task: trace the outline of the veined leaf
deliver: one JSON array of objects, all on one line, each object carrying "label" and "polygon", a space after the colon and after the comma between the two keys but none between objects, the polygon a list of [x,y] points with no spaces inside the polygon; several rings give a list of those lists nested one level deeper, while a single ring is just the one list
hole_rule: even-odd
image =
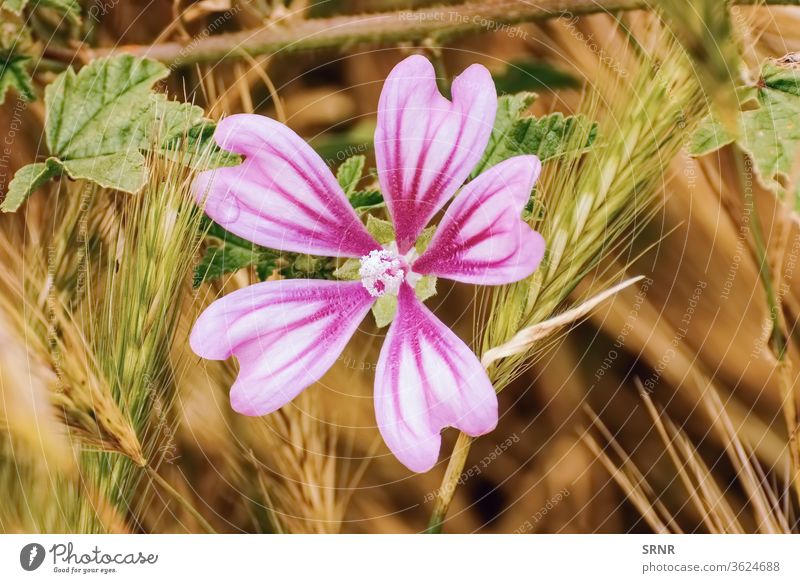
[{"label": "veined leaf", "polygon": [[757,175],[764,186],[776,191],[782,191],[800,151],[800,69],[793,59],[784,58],[780,60],[769,60],[763,64],[757,88],[739,88],[740,95],[751,96],[755,90],[755,97],[758,107],[740,112],[738,121],[739,135],[738,140],[710,115],[700,124],[693,137],[690,152],[696,156],[705,155],[735,141],[752,158]]},{"label": "veined leaf", "polygon": [[0,104],[4,104],[6,92],[13,87],[26,101],[33,101],[36,97],[31,78],[26,67],[31,58],[24,55],[15,55],[9,54],[4,57],[0,55]]},{"label": "veined leaf", "polygon": [[71,68],[61,74],[45,89],[46,126],[45,130],[47,143],[53,157],[46,172],[29,170],[21,177],[7,210],[18,207],[32,190],[21,185],[41,185],[46,177],[54,177],[64,170],[71,178],[88,180],[105,187],[131,193],[139,192],[146,182],[146,160],[141,151],[150,149],[192,167],[215,167],[240,163],[240,156],[222,151],[212,143],[213,125],[203,118],[203,110],[191,104],[169,101],[165,95],[152,92],[154,84],[168,75],[168,69],[155,61],[123,55],[95,60],[76,74]]},{"label": "veined leaf", "polygon": [[[227,231],[216,223],[212,222],[206,234],[207,238],[215,239],[214,243],[207,248],[200,262],[195,268],[193,280],[193,286],[198,287],[203,283],[213,280],[247,267],[255,266],[260,279],[265,280],[277,267],[277,253],[249,242]],[[208,226],[208,221],[204,221],[204,225]]]},{"label": "veined leaf", "polygon": [[44,162],[29,164],[18,170],[9,185],[7,193],[0,208],[4,212],[15,212],[28,197],[40,187],[54,177],[60,175],[62,170],[61,164],[56,158],[50,158]]},{"label": "veined leaf", "polygon": [[596,138],[597,124],[588,122],[581,116],[573,116],[565,117],[561,112],[538,118],[524,114],[535,97],[532,93],[519,94],[501,97],[498,102],[498,110],[490,140],[482,158],[471,174],[471,179],[489,168],[511,157],[521,155],[537,155],[542,162],[564,154],[566,146],[576,131],[583,131],[586,135],[584,147],[590,147]]},{"label": "veined leaf", "polygon": [[349,197],[349,200],[354,209],[360,210],[377,207],[383,204],[384,200],[382,194],[377,190],[365,190],[352,193]]},{"label": "veined leaf", "polygon": [[66,160],[62,162],[64,170],[73,180],[83,179],[92,181],[104,187],[132,193],[137,192],[145,185],[147,179],[146,160],[139,150],[128,151],[89,158]]},{"label": "veined leaf", "polygon": [[166,67],[155,61],[124,55],[99,59],[84,67],[76,74],[71,68],[60,75],[45,91],[46,121],[46,137],[51,153],[63,159],[94,157],[146,147],[145,139],[149,120],[145,114],[149,112],[153,104],[151,93],[153,85],[167,76],[169,72]]},{"label": "veined leaf", "polygon": [[355,192],[363,173],[366,158],[362,155],[357,155],[349,158],[340,165],[337,171],[337,181],[349,198]]},{"label": "veined leaf", "polygon": [[164,142],[160,152],[164,156],[169,159],[183,164],[197,170],[204,170],[229,166],[235,166],[241,163],[242,159],[240,155],[221,149],[214,140],[213,136],[216,126],[212,121],[203,120],[198,124],[190,128],[185,133],[183,130],[170,140]]}]

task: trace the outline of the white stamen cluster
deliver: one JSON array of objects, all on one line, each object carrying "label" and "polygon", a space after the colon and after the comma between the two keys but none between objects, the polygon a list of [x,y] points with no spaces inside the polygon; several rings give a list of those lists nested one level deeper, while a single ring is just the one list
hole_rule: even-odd
[{"label": "white stamen cluster", "polygon": [[386,294],[397,294],[405,277],[405,273],[400,260],[396,254],[386,249],[377,249],[360,258],[360,264],[359,275],[366,290],[374,297],[380,297]]}]

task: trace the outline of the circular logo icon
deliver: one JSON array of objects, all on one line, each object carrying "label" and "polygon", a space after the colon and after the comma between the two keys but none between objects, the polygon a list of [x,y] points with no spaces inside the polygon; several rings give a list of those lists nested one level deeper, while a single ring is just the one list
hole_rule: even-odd
[{"label": "circular logo icon", "polygon": [[20,552],[20,563],[23,569],[27,571],[33,571],[40,567],[45,558],[45,550],[43,546],[37,543],[31,543],[24,546]]}]

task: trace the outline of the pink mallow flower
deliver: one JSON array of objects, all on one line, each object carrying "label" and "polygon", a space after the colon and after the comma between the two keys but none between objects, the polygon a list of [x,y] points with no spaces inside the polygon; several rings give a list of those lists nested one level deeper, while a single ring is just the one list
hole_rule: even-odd
[{"label": "pink mallow flower", "polygon": [[[230,394],[233,410],[246,415],[264,415],[280,408],[321,377],[334,364],[378,296],[397,294],[397,309],[377,362],[374,399],[378,427],[389,448],[402,463],[415,472],[428,471],[438,459],[442,429],[450,425],[474,437],[495,429],[498,419],[498,400],[485,370],[471,350],[416,297],[414,286],[425,274],[472,284],[495,285],[519,281],[534,272],[544,255],[544,239],[520,218],[542,166],[536,156],[518,156],[499,163],[462,186],[486,149],[498,105],[495,87],[487,69],[477,64],[466,69],[452,84],[452,102],[438,92],[433,66],[423,56],[411,56],[397,65],[387,78],[380,98],[374,143],[379,183],[395,228],[396,241],[382,247],[367,231],[324,161],[290,129],[269,118],[247,114],[233,115],[221,121],[214,136],[220,147],[245,156],[242,165],[204,172],[196,178],[195,194],[209,216],[231,232],[259,245],[289,252],[360,259],[359,281],[281,280],[258,283],[218,299],[200,315],[190,335],[191,348],[202,358],[221,360],[236,355],[241,368]],[[424,228],[461,187],[422,255],[414,247]]]}]

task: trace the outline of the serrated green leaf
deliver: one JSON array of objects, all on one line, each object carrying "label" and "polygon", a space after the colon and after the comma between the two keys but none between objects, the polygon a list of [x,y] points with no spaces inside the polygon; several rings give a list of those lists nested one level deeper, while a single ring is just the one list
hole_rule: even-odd
[{"label": "serrated green leaf", "polygon": [[29,164],[19,169],[15,174],[9,185],[7,193],[0,208],[4,212],[15,212],[33,192],[54,177],[58,176],[62,172],[61,164],[55,159],[49,159],[42,163]]},{"label": "serrated green leaf", "polygon": [[149,117],[153,125],[150,134],[159,139],[163,145],[188,135],[190,131],[204,123],[204,113],[203,109],[192,104],[168,100],[166,94],[151,94],[153,104]]},{"label": "serrated green leaf", "polygon": [[143,188],[147,180],[147,171],[145,158],[138,149],[129,151],[88,158],[67,160],[62,161],[64,169],[71,178],[77,180],[81,179],[91,181],[105,188],[110,188],[130,193],[137,193]]},{"label": "serrated green leaf", "polygon": [[367,217],[366,230],[374,237],[376,241],[382,245],[388,244],[396,239],[394,228],[391,222],[370,215]]},{"label": "serrated green leaf", "polygon": [[243,268],[256,264],[258,260],[258,254],[252,249],[247,249],[233,245],[224,245],[220,246],[209,246],[200,262],[195,268],[193,280],[193,287],[198,287],[204,282],[214,280]]},{"label": "serrated green leaf", "polygon": [[372,311],[377,327],[382,328],[390,324],[394,318],[397,310],[397,296],[395,295],[388,294],[377,298],[372,307]]},{"label": "serrated green leaf", "polygon": [[336,176],[338,182],[348,197],[355,192],[359,182],[362,177],[366,159],[364,155],[357,155],[349,158],[342,163],[338,168]]},{"label": "serrated green leaf", "polygon": [[761,71],[761,81],[766,88],[800,97],[800,66],[797,62],[785,59],[777,61],[768,60],[764,64]]},{"label": "serrated green leaf", "polygon": [[222,226],[205,218],[202,222],[202,228],[206,229],[206,238],[215,242],[207,248],[200,262],[195,268],[193,280],[193,287],[198,287],[205,282],[212,281],[225,275],[247,267],[255,266],[257,275],[261,281],[266,280],[277,268],[277,253],[254,244],[225,230]]},{"label": "serrated green leaf", "polygon": [[185,135],[181,134],[171,140],[165,140],[160,153],[166,158],[185,165],[197,170],[205,170],[223,167],[235,166],[242,163],[242,156],[219,148],[213,138],[216,124],[204,119],[202,122],[188,130]]},{"label": "serrated green leaf", "polygon": [[523,115],[526,110],[536,100],[536,93],[522,93],[512,94],[499,97],[497,111],[492,132],[482,157],[469,178],[473,178],[492,165],[498,162],[491,162],[500,156],[496,152],[503,149],[507,136],[515,124]]},{"label": "serrated green leaf", "polygon": [[438,228],[434,225],[424,229],[420,234],[415,243],[415,248],[418,254],[422,255],[427,248],[437,229]]},{"label": "serrated green leaf", "polygon": [[36,96],[32,81],[27,69],[27,65],[30,61],[30,57],[23,55],[0,55],[0,104],[4,103],[7,91],[13,87],[26,101],[34,101]]},{"label": "serrated green leaf", "polygon": [[718,121],[713,115],[708,115],[700,122],[691,139],[689,147],[690,155],[698,157],[711,153],[734,141],[734,136],[733,138],[723,124]]},{"label": "serrated green leaf", "polygon": [[384,200],[382,194],[377,190],[365,190],[352,193],[353,194],[348,197],[352,207],[358,210],[364,210],[372,208],[376,208],[384,204]]},{"label": "serrated green leaf", "polygon": [[[739,136],[736,143],[753,159],[755,172],[763,185],[775,191],[782,191],[800,151],[800,69],[795,61],[785,60],[767,60],[763,65],[757,88],[739,88],[740,95],[755,96],[758,107],[740,112],[738,122]],[[692,139],[691,153],[696,156],[706,154],[734,141],[733,137],[710,115],[699,127]]]},{"label": "serrated green leaf", "polygon": [[426,275],[426,276],[421,277],[415,286],[415,294],[420,301],[424,301],[435,295],[437,292],[436,288],[437,282],[437,276]]},{"label": "serrated green leaf", "polygon": [[169,71],[164,65],[152,60],[123,55],[95,60],[76,74],[70,67],[45,89],[46,123],[46,137],[51,153],[62,159],[89,158],[147,147],[149,125],[151,121],[148,116],[153,104],[151,93],[153,85],[167,76]]},{"label": "serrated green leaf", "polygon": [[480,161],[471,174],[471,179],[489,168],[511,157],[521,155],[536,155],[543,162],[566,153],[566,149],[576,132],[583,132],[586,136],[583,147],[590,147],[597,135],[597,124],[588,122],[583,116],[572,116],[566,117],[561,113],[555,113],[539,118],[525,115],[525,111],[533,99],[532,94],[523,94],[501,97],[498,103],[498,111],[489,144]]}]

